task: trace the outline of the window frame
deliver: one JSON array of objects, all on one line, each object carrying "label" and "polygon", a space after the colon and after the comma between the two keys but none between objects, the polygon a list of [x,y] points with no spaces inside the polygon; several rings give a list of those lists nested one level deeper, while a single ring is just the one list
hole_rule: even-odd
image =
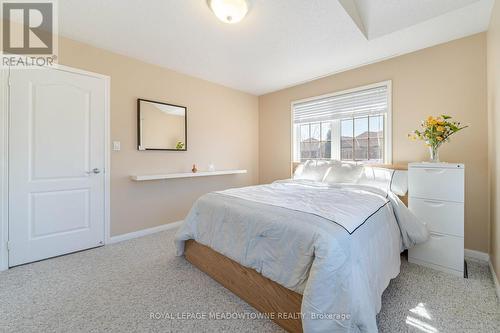
[{"label": "window frame", "polygon": [[[296,128],[294,121],[294,106],[297,104],[312,101],[319,99],[337,96],[356,92],[379,87],[386,87],[387,91],[387,112],[382,114],[384,117],[384,125],[385,129],[384,138],[384,164],[392,164],[392,151],[393,147],[392,140],[392,132],[393,128],[392,123],[392,79],[371,84],[321,95],[293,101],[292,100],[290,109],[291,119],[291,125],[290,152],[291,156],[290,160],[294,163],[300,163],[301,161],[295,158],[300,155],[297,152],[297,148],[300,147],[300,142],[297,141]],[[341,159],[340,150],[340,142],[337,146],[339,151],[334,153],[334,135],[338,134],[340,137],[340,126],[341,120],[332,122],[332,144],[331,159]],[[358,163],[364,163],[364,161],[355,161]]]}]

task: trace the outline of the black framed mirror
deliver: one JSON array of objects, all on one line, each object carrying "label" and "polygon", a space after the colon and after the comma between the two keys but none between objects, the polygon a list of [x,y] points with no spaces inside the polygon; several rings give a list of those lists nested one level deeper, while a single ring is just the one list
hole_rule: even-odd
[{"label": "black framed mirror", "polygon": [[137,99],[137,106],[138,136],[138,150],[187,151],[187,108],[183,106],[143,99]]}]

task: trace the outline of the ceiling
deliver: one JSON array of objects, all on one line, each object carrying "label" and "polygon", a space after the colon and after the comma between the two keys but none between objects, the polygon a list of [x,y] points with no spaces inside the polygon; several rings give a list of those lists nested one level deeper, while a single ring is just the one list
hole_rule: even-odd
[{"label": "ceiling", "polygon": [[59,2],[59,31],[61,35],[105,49],[256,95],[260,95],[324,76],[487,30],[494,0],[266,0],[251,0],[249,15],[239,24],[225,24],[217,20],[203,0],[65,0]]}]

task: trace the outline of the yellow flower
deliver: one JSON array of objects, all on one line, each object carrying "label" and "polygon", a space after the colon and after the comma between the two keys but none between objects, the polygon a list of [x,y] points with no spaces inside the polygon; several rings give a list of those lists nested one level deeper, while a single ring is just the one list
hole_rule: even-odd
[{"label": "yellow flower", "polygon": [[427,126],[432,126],[437,124],[437,120],[431,116],[429,116],[426,121]]},{"label": "yellow flower", "polygon": [[443,137],[439,136],[436,138],[438,141],[443,141]]},{"label": "yellow flower", "polygon": [[438,125],[442,125],[441,126],[445,124],[445,121],[441,120],[438,120]]},{"label": "yellow flower", "polygon": [[442,132],[446,131],[444,130],[446,129],[442,126],[438,126],[437,129],[437,131]]}]

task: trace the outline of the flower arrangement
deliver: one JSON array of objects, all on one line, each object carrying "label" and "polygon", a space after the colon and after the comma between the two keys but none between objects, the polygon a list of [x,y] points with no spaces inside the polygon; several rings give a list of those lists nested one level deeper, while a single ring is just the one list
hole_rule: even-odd
[{"label": "flower arrangement", "polygon": [[416,130],[409,134],[408,137],[413,140],[423,140],[430,149],[431,162],[439,162],[438,149],[442,144],[449,141],[450,136],[463,129],[469,126],[461,126],[461,122],[453,121],[451,116],[445,115],[435,117],[429,116],[426,120],[422,121],[420,130]]}]

